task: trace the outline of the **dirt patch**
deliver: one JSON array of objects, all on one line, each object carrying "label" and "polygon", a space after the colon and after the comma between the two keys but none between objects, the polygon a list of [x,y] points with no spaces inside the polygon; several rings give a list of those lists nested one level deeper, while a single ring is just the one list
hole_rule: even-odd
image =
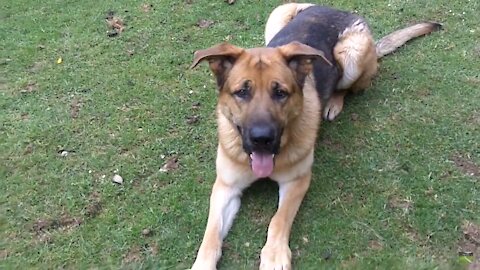
[{"label": "dirt patch", "polygon": [[37,61],[39,62],[34,62],[29,68],[28,66],[28,71],[32,73],[38,73],[40,71],[46,66],[46,62],[44,61]]},{"label": "dirt patch", "polygon": [[38,88],[36,83],[34,82],[29,82],[25,87],[24,86],[22,90],[19,91],[23,94],[30,93],[37,91]]},{"label": "dirt patch", "polygon": [[196,26],[197,25],[200,28],[207,28],[214,24],[214,21],[213,20],[201,19],[197,22]]},{"label": "dirt patch", "polygon": [[153,10],[155,10],[153,6],[153,4],[149,4],[145,3],[141,5],[141,9],[144,13],[148,13],[152,11]]},{"label": "dirt patch", "polygon": [[85,216],[89,218],[93,218],[99,215],[99,214],[102,210],[102,206],[100,193],[99,193],[96,191],[95,191],[90,194],[88,201],[88,203],[85,209]]},{"label": "dirt patch", "polygon": [[459,154],[454,154],[456,155],[452,156],[451,160],[460,171],[465,174],[469,176],[476,176],[476,177],[480,176],[480,166],[474,163],[471,159]]},{"label": "dirt patch", "polygon": [[369,249],[377,251],[379,251],[383,250],[383,243],[377,240],[371,240],[368,245]]},{"label": "dirt patch", "polygon": [[403,214],[408,214],[413,208],[413,206],[414,202],[410,199],[408,198],[402,199],[398,197],[394,196],[395,197],[391,197],[388,202],[388,207],[392,209],[401,209],[403,212]]},{"label": "dirt patch", "polygon": [[477,88],[480,84],[480,78],[476,76],[470,76],[465,78],[466,83],[467,83],[473,86],[477,86]]},{"label": "dirt patch", "polygon": [[173,170],[175,170],[179,168],[179,161],[177,156],[173,156],[169,158],[164,165],[160,168],[160,172],[169,172]]},{"label": "dirt patch", "polygon": [[0,250],[0,261],[3,260],[4,260],[9,256],[9,252],[5,249],[1,249],[3,250]]},{"label": "dirt patch", "polygon": [[333,140],[326,138],[325,138],[318,142],[320,142],[320,144],[325,146],[331,150],[337,152],[342,152],[344,151],[344,147],[341,143],[335,142]]},{"label": "dirt patch", "polygon": [[480,226],[469,221],[464,221],[462,228],[461,226],[465,239],[466,239],[480,247]]},{"label": "dirt patch", "polygon": [[350,116],[350,120],[353,122],[358,121],[359,119],[359,115],[356,113],[352,113]]},{"label": "dirt patch", "polygon": [[72,101],[70,108],[70,114],[73,119],[76,119],[78,117],[81,105],[81,101],[77,98],[74,98]]},{"label": "dirt patch", "polygon": [[28,155],[32,153],[34,150],[34,145],[33,143],[29,143],[25,148],[23,153],[24,155]]},{"label": "dirt patch", "polygon": [[461,227],[464,236],[460,240],[458,246],[458,250],[459,256],[470,257],[471,261],[467,269],[472,270],[476,270],[480,269],[480,227],[479,225],[469,221],[464,221]]},{"label": "dirt patch", "polygon": [[137,262],[141,261],[143,257],[142,254],[141,250],[139,246],[135,246],[129,250],[123,257],[122,262],[124,264],[128,264],[133,262]]},{"label": "dirt patch", "polygon": [[150,243],[145,244],[144,249],[146,254],[154,257],[158,255],[159,251],[159,245],[156,243],[155,242],[148,244]]},{"label": "dirt patch", "polygon": [[474,111],[470,117],[469,117],[467,121],[468,121],[473,124],[476,125],[480,125],[480,111]]},{"label": "dirt patch", "polygon": [[48,231],[55,230],[66,231],[81,225],[84,219],[77,217],[72,217],[65,214],[58,218],[39,219],[33,224],[32,229],[35,233],[39,234],[43,234]]}]

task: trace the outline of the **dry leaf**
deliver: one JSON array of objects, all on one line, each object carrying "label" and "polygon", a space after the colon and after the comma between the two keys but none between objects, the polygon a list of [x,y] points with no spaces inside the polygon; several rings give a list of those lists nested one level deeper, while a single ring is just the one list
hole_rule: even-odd
[{"label": "dry leaf", "polygon": [[112,31],[108,31],[107,34],[109,37],[113,37],[124,31],[125,27],[125,25],[123,21],[120,17],[114,15],[114,12],[110,11],[107,15],[106,20],[107,25],[112,29]]},{"label": "dry leaf", "polygon": [[236,0],[225,0],[225,2],[226,2],[230,5],[234,4]]}]

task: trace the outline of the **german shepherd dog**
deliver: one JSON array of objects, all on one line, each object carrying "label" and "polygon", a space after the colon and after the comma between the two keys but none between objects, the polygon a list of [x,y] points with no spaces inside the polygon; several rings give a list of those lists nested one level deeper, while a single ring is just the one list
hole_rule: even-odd
[{"label": "german shepherd dog", "polygon": [[265,33],[266,47],[245,49],[226,43],[195,52],[192,68],[206,59],[216,79],[218,90],[217,119],[219,140],[216,162],[217,177],[212,189],[208,220],[204,236],[192,269],[199,270],[215,269],[221,254],[222,241],[226,236],[239,209],[242,191],[258,179],[269,178],[279,184],[279,195],[278,208],[269,225],[266,243],[261,252],[260,269],[291,269],[291,251],[289,247],[289,237],[293,221],[310,184],[315,142],[321,118],[332,120],[342,111],[345,93],[362,90],[368,87],[377,71],[378,59],[390,53],[411,39],[438,30],[440,25],[432,22],[421,23],[393,32],[375,43],[365,19],[355,14],[311,4],[290,3],[279,6],[269,15]]}]

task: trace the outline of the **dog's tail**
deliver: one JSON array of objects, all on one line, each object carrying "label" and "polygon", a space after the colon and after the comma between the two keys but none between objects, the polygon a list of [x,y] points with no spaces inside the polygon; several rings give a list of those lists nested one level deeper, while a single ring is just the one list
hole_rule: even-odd
[{"label": "dog's tail", "polygon": [[265,33],[265,45],[267,45],[276,34],[295,17],[298,13],[307,8],[315,4],[310,4],[306,3],[302,4],[298,3],[288,3],[279,6],[274,9],[269,16],[266,24]]},{"label": "dog's tail", "polygon": [[391,53],[404,44],[410,40],[420,36],[426,35],[432,32],[436,31],[441,30],[442,26],[441,24],[434,22],[426,22],[422,23],[419,23],[393,32],[382,38],[376,42],[376,52],[378,59],[386,55]]}]

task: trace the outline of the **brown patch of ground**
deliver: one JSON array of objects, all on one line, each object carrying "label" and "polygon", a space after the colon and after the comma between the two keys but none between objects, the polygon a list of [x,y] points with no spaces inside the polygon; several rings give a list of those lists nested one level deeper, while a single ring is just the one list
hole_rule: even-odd
[{"label": "brown patch of ground", "polygon": [[128,264],[133,262],[137,262],[141,260],[143,256],[142,255],[141,250],[139,246],[135,246],[129,250],[123,257],[122,262],[124,264]]},{"label": "brown patch of ground", "polygon": [[379,251],[383,250],[383,243],[377,240],[371,240],[368,245],[369,249],[370,249],[374,250]]},{"label": "brown patch of ground", "polygon": [[37,88],[38,88],[36,83],[35,82],[31,82],[29,83],[21,90],[20,91],[20,92],[25,94],[26,93],[31,93],[37,90]]},{"label": "brown patch of ground", "polygon": [[0,250],[0,260],[4,260],[9,256],[9,252],[5,249],[1,249],[3,250]]},{"label": "brown patch of ground", "polygon": [[452,156],[451,160],[460,171],[465,174],[471,176],[480,176],[480,166],[476,164],[469,158],[459,154],[454,154],[456,155]]},{"label": "brown patch of ground", "polygon": [[480,227],[479,225],[469,221],[464,221],[461,227],[463,234],[463,238],[459,242],[458,246],[458,250],[459,256],[471,257],[472,261],[469,265],[467,269],[470,270],[480,270]]},{"label": "brown patch of ground", "polygon": [[480,125],[480,111],[473,111],[471,116],[469,117],[468,121],[473,124],[476,125]]},{"label": "brown patch of ground", "polygon": [[83,218],[73,217],[65,214],[58,218],[48,218],[40,219],[36,220],[32,226],[32,230],[37,236],[37,240],[41,243],[52,243],[53,241],[52,231],[68,232],[79,226],[83,223]]},{"label": "brown patch of ground", "polygon": [[177,156],[171,156],[161,168],[160,171],[163,172],[167,172],[178,169],[179,167],[179,161]]},{"label": "brown patch of ground", "polygon": [[480,226],[469,221],[464,221],[462,227],[461,227],[465,238],[475,244],[480,247]]},{"label": "brown patch of ground", "polygon": [[153,243],[147,244],[145,246],[145,252],[149,255],[154,257],[158,255],[159,251],[159,245],[155,242],[151,242]]},{"label": "brown patch of ground", "polygon": [[80,110],[81,102],[78,98],[74,98],[72,101],[70,109],[70,113],[72,118],[74,119],[77,118]]},{"label": "brown patch of ground", "polygon": [[34,144],[30,143],[25,147],[23,154],[26,155],[31,154],[33,152],[34,148]]},{"label": "brown patch of ground", "polygon": [[344,146],[341,144],[330,139],[326,138],[325,138],[320,141],[319,141],[321,145],[323,145],[330,149],[330,150],[338,152],[343,152],[344,150]]},{"label": "brown patch of ground", "polygon": [[101,198],[100,193],[99,193],[96,191],[94,191],[89,197],[88,203],[85,210],[85,216],[91,218],[98,216],[102,209]]},{"label": "brown patch of ground", "polygon": [[141,10],[145,13],[147,13],[153,10],[154,10],[153,6],[154,5],[145,3],[141,5]]},{"label": "brown patch of ground", "polygon": [[211,25],[215,23],[214,22],[213,20],[201,19],[197,22],[196,26],[197,25],[200,28],[207,28],[211,26]]},{"label": "brown patch of ground", "polygon": [[408,214],[413,208],[413,204],[414,204],[412,200],[408,198],[402,199],[398,197],[394,196],[390,198],[388,202],[388,207],[394,209],[402,209],[404,214]]},{"label": "brown patch of ground", "polygon": [[475,77],[473,76],[469,76],[471,77],[466,77],[465,79],[466,83],[467,83],[473,86],[479,86],[480,84],[480,78],[476,76]]},{"label": "brown patch of ground", "polygon": [[34,62],[28,69],[28,71],[32,73],[36,73],[43,69],[45,67],[46,63],[45,61],[41,61],[37,62]]}]

